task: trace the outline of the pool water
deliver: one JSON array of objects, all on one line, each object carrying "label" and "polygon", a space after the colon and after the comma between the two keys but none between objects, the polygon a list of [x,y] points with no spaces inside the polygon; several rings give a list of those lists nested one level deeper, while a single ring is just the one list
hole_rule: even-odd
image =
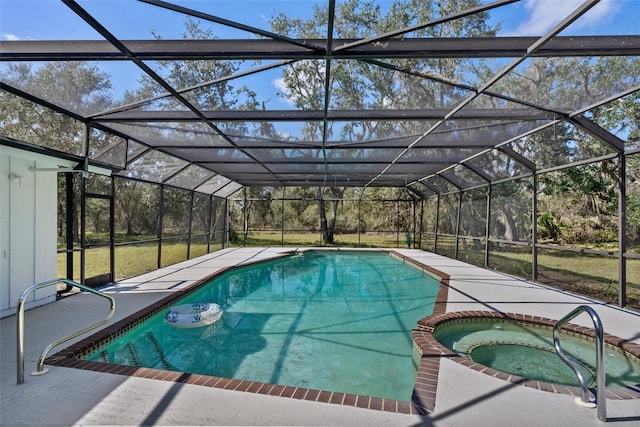
[{"label": "pool water", "polygon": [[[579,386],[576,375],[571,368],[560,360],[558,355],[552,350],[516,344],[490,344],[477,347],[471,352],[470,357],[474,361],[501,371],[517,375],[529,379],[559,384]],[[594,386],[596,381],[595,374],[595,368],[576,360],[577,364],[588,386]]]},{"label": "pool water", "polygon": [[[555,353],[552,328],[540,325],[509,320],[487,319],[474,319],[465,321],[456,321],[438,326],[434,333],[434,337],[448,348],[483,365],[505,372],[529,379],[570,386],[580,386],[575,374]],[[640,384],[640,360],[616,347],[605,344],[606,387],[633,387]],[[577,364],[589,386],[595,386],[596,359],[595,342],[579,335],[561,332],[560,341],[563,349]]]},{"label": "pool water", "polygon": [[164,323],[164,317],[169,308],[89,356],[89,360],[172,370],[246,380],[401,400],[410,400],[416,373],[411,332],[419,319],[432,313],[439,287],[440,280],[385,252],[313,251],[228,271],[174,304],[209,302],[218,303],[225,310],[219,322],[199,328],[182,329]]}]

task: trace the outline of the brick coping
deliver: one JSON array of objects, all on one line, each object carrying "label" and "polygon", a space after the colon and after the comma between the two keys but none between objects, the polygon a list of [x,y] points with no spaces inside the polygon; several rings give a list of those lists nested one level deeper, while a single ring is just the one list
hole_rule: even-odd
[{"label": "brick coping", "polygon": [[[418,365],[411,401],[406,401],[296,387],[178,372],[173,371],[84,360],[83,357],[127,332],[147,319],[164,310],[174,302],[227,271],[249,265],[244,264],[237,266],[224,268],[194,283],[87,337],[47,358],[45,363],[50,365],[143,378],[198,385],[202,386],[328,403],[399,413],[425,415],[434,412],[439,366],[439,358],[432,360],[424,356],[416,340],[415,331],[411,331],[414,338],[414,352],[421,356]],[[440,285],[432,315],[441,315],[445,313],[448,294],[449,275],[393,250],[389,250],[388,253],[414,265],[427,273],[440,278]],[[259,260],[255,263],[263,262],[268,260]],[[284,252],[283,256],[290,255]]]},{"label": "brick coping", "polygon": [[[413,332],[414,341],[419,348],[422,355],[439,361],[443,357],[474,370],[499,379],[544,391],[581,397],[581,391],[579,387],[564,386],[526,378],[496,370],[459,355],[437,341],[433,334],[439,326],[462,321],[470,321],[474,319],[501,320],[506,322],[525,323],[552,329],[558,320],[554,320],[531,315],[512,313],[503,313],[488,311],[460,311],[428,316],[418,321],[419,328]],[[627,353],[640,362],[640,345],[618,337],[604,333],[605,343]],[[615,400],[628,399],[640,399],[640,383],[634,386],[622,387],[607,387],[606,398]],[[571,334],[588,338],[595,338],[595,329],[568,323],[561,329]]]}]

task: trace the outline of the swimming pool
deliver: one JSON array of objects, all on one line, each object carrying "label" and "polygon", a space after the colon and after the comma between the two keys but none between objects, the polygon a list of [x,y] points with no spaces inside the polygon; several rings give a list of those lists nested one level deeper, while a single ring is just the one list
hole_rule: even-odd
[{"label": "swimming pool", "polygon": [[92,350],[86,358],[95,361],[171,370],[274,384],[408,401],[411,397],[416,375],[411,332],[419,319],[432,312],[440,286],[440,278],[385,252],[327,251],[310,251],[292,256],[227,271],[170,305],[190,303],[216,303],[223,307],[224,312],[220,322],[200,328],[182,329],[165,324],[164,317],[170,307],[165,307],[131,330]]}]

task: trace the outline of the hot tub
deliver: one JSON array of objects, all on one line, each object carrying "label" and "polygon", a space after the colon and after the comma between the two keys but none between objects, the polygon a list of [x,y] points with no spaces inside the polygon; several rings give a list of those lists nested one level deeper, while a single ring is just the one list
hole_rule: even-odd
[{"label": "hot tub", "polygon": [[[553,330],[556,320],[518,314],[505,314],[494,312],[454,312],[442,315],[423,318],[419,322],[420,331],[425,334],[418,344],[423,353],[437,351],[443,356],[474,369],[501,379],[534,387],[548,391],[575,394],[578,381],[573,371],[556,355],[553,343]],[[605,333],[605,365],[607,374],[606,383],[609,398],[640,398],[640,346]],[[576,362],[590,386],[595,385],[595,332],[591,329],[568,323],[562,330],[561,339],[563,348]]]}]

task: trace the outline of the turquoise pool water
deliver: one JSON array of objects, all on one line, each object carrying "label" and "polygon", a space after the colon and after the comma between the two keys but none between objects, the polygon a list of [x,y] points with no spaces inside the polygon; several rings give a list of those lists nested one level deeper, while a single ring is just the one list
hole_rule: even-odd
[{"label": "turquoise pool water", "polygon": [[[434,332],[434,337],[448,348],[483,365],[529,379],[570,386],[579,386],[575,373],[556,355],[553,343],[553,333],[551,328],[516,321],[491,319],[469,319],[439,325]],[[605,350],[606,387],[634,387],[640,384],[640,360],[616,347],[607,344]],[[564,351],[576,362],[589,386],[595,386],[596,359],[595,342],[580,335],[561,333],[561,344]]]},{"label": "turquoise pool water", "polygon": [[439,281],[412,265],[384,252],[311,251],[293,256],[228,271],[174,304],[214,302],[223,307],[222,319],[213,325],[190,329],[181,329],[164,323],[164,317],[169,308],[92,354],[88,359],[114,363],[172,370],[246,380],[410,401],[416,372],[412,357],[413,345],[411,333],[419,319],[432,313],[439,287]]}]

